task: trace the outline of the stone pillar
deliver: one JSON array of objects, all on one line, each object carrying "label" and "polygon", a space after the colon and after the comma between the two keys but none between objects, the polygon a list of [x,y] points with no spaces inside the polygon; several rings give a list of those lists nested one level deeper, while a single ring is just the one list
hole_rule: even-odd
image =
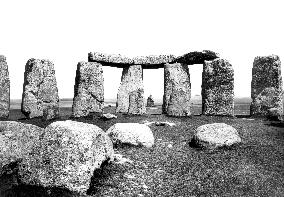
[{"label": "stone pillar", "polygon": [[164,86],[163,109],[163,113],[170,116],[190,116],[191,114],[190,110],[191,102],[190,104],[191,94],[191,90],[190,77],[188,67],[187,65],[179,63],[176,63],[172,64],[166,64],[164,67]]},{"label": "stone pillar", "polygon": [[0,55],[0,118],[6,118],[9,116],[10,102],[10,82],[9,77],[8,66],[6,61],[6,57],[2,55]]},{"label": "stone pillar", "polygon": [[255,57],[252,70],[251,93],[252,102],[251,104],[250,111],[251,115],[256,116],[263,116],[270,115],[271,112],[276,116],[281,116],[283,113],[283,93],[281,71],[281,63],[279,57],[275,55],[269,56]]},{"label": "stone pillar", "polygon": [[32,57],[26,64],[25,69],[23,89],[21,110],[24,115],[28,118],[41,117],[48,119],[53,119],[59,117],[59,100],[57,84],[55,74],[54,66],[52,62],[48,60],[33,59]]},{"label": "stone pillar", "polygon": [[211,61],[205,61],[203,65],[202,82],[202,115],[213,115],[230,116],[234,116],[234,71],[231,64],[227,60],[219,58]]},{"label": "stone pillar", "polygon": [[119,113],[138,114],[142,114],[146,113],[146,109],[144,101],[144,94],[143,77],[143,73],[142,66],[140,65],[131,65],[130,67],[124,68],[122,73],[121,82],[118,92],[117,97],[117,105],[116,112]]},{"label": "stone pillar", "polygon": [[100,63],[92,62],[78,62],[77,68],[74,89],[74,94],[72,110],[72,116],[77,117],[86,116],[94,112],[102,112],[104,105],[104,82],[102,65]]}]

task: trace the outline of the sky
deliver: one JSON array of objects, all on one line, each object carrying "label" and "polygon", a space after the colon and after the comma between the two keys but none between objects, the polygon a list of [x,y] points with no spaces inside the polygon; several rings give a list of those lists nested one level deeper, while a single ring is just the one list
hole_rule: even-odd
[{"label": "sky", "polygon": [[[54,63],[60,98],[73,98],[76,69],[78,61],[87,61],[88,52],[100,52],[112,54],[120,54],[131,57],[135,56],[168,54],[181,55],[192,51],[209,50],[217,52],[231,63],[235,72],[235,97],[250,97],[251,68],[255,57],[273,54],[278,55],[282,61],[282,75],[283,77],[284,51],[284,0],[278,0],[178,0],[112,0],[97,1],[93,0],[24,0],[0,0],[0,54],[5,55],[8,62],[11,85],[11,99],[21,99],[24,77],[24,67],[29,58],[48,59]],[[163,95],[163,69],[152,70],[144,70],[144,82],[145,98],[151,93],[155,99],[161,99]],[[115,99],[119,87],[122,69],[104,67],[105,99]],[[201,89],[201,81],[202,65],[192,65],[188,67],[191,75],[192,95],[200,95]]]}]

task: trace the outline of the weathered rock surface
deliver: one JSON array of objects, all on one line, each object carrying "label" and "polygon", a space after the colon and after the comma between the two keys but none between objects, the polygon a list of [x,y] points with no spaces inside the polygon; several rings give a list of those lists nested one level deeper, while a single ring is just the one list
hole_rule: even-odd
[{"label": "weathered rock surface", "polygon": [[154,55],[146,56],[130,57],[126,57],[119,54],[117,55],[111,54],[107,54],[96,52],[92,53],[91,51],[88,55],[88,61],[91,62],[98,62],[104,64],[102,65],[111,66],[125,68],[129,66],[130,65],[141,65],[143,69],[150,69],[163,68],[164,64],[173,63],[181,63],[189,65],[194,64],[200,64],[204,63],[205,60],[211,60],[215,59],[219,57],[219,54],[216,53],[212,51],[206,50],[200,52],[196,51],[188,53],[184,55],[177,57],[173,55]]},{"label": "weathered rock surface", "polygon": [[117,105],[116,112],[119,113],[139,114],[143,114],[146,113],[146,109],[144,101],[144,96],[143,75],[143,71],[141,65],[133,65],[126,68],[124,68],[122,73],[121,82],[118,92],[117,97]]},{"label": "weathered rock surface", "polygon": [[6,57],[2,55],[0,55],[0,118],[6,118],[9,116],[10,104],[10,81],[9,77],[8,66],[6,61]]},{"label": "weathered rock surface", "polygon": [[88,55],[88,58],[89,62],[98,62],[100,63],[118,67],[125,67],[122,65],[151,65],[155,66],[162,65],[166,63],[171,62],[175,60],[175,56],[171,55],[160,55],[156,56],[152,55],[148,56],[142,56],[134,57],[132,58],[123,56],[119,54],[115,55],[116,54],[107,54],[96,52],[92,53],[91,51]]},{"label": "weathered rock surface", "polygon": [[21,108],[22,112],[25,116],[29,118],[40,117],[44,116],[48,119],[52,119],[59,116],[59,100],[57,84],[55,74],[54,66],[52,62],[48,60],[41,60],[31,58],[27,63],[25,68],[24,83],[23,87],[22,104]]},{"label": "weathered rock surface", "polygon": [[205,62],[203,61],[208,61],[213,60],[219,57],[220,56],[219,54],[209,50],[204,50],[200,52],[197,51],[191,52],[179,57],[177,57],[175,61],[179,63],[188,64],[186,65],[198,64],[202,64]]},{"label": "weathered rock surface", "polygon": [[113,143],[117,145],[123,144],[127,144],[139,146],[152,147],[154,143],[154,137],[152,132],[150,128],[147,126],[143,124],[135,123],[116,123],[116,124],[110,127],[107,131],[107,135],[109,135]]},{"label": "weathered rock surface", "polygon": [[212,61],[205,61],[203,66],[202,81],[202,114],[207,115],[215,115],[234,116],[234,71],[232,66],[227,60],[221,59],[216,59]]},{"label": "weathered rock surface", "polygon": [[274,108],[273,110],[275,115],[280,117],[283,113],[283,91],[282,84],[281,67],[281,63],[279,57],[275,55],[269,56],[255,57],[252,70],[251,94],[252,101],[250,111],[251,115],[256,116],[264,116],[271,115],[270,109]]},{"label": "weathered rock surface", "polygon": [[150,95],[147,99],[147,105],[145,106],[150,107],[154,107],[154,101],[152,95]]},{"label": "weathered rock surface", "polygon": [[92,62],[78,62],[77,69],[74,90],[74,96],[72,109],[72,113],[74,117],[86,116],[94,112],[102,112],[104,105],[104,82],[102,65],[100,63]]},{"label": "weathered rock surface", "polygon": [[196,132],[193,137],[191,143],[192,143],[196,146],[206,148],[215,148],[225,146],[230,146],[241,142],[241,139],[236,129],[231,126],[224,123],[215,123],[211,124],[206,124],[201,126],[196,129]]},{"label": "weathered rock surface", "polygon": [[113,154],[114,154],[111,140],[102,129],[94,125],[67,120],[54,122],[45,128],[45,132],[41,142],[41,146],[29,157],[23,160],[19,170],[20,178],[23,183],[40,185],[46,187],[64,187],[72,191],[83,193],[89,188],[91,178],[95,169],[99,168],[104,161],[113,159]]},{"label": "weathered rock surface", "polygon": [[41,128],[34,125],[29,124],[25,124],[13,121],[1,121],[0,124],[0,197],[2,192],[12,188],[12,186],[18,185],[18,168],[22,160],[29,155],[32,151],[34,149],[38,146],[40,142],[40,138],[42,134],[44,129]]},{"label": "weathered rock surface", "polygon": [[164,68],[164,86],[163,109],[163,113],[164,113],[170,116],[189,116],[191,115],[190,108],[191,89],[190,78],[188,67],[187,65],[178,63],[174,63],[176,64],[166,64]]},{"label": "weathered rock surface", "polygon": [[138,89],[138,90],[130,92],[129,97],[129,105],[128,114],[140,115],[146,113],[146,110],[144,100],[144,90],[142,89]]}]

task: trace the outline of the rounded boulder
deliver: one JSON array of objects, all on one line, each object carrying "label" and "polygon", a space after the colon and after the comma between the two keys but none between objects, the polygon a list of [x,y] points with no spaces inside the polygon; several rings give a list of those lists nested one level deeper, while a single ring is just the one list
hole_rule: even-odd
[{"label": "rounded boulder", "polygon": [[225,146],[230,146],[234,144],[242,142],[241,141],[241,139],[236,129],[231,126],[224,123],[214,123],[212,124],[206,124],[201,126],[197,128],[195,133],[192,139],[191,143],[198,147],[209,148],[215,148]]},{"label": "rounded boulder", "polygon": [[116,123],[116,124],[110,127],[107,131],[107,135],[109,135],[113,143],[117,145],[118,144],[127,144],[139,146],[144,146],[148,148],[152,147],[154,144],[154,137],[152,132],[150,128],[147,126],[143,124],[135,123]]}]

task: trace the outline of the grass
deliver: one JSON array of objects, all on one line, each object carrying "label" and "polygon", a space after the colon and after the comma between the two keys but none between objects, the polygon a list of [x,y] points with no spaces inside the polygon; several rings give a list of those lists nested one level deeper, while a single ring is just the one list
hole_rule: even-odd
[{"label": "grass", "polygon": [[[95,116],[91,116],[84,118],[79,118],[74,120],[90,123],[97,125],[105,131],[111,126],[118,122],[141,122],[145,120],[152,121],[165,121],[177,123],[175,127],[150,125],[150,127],[155,137],[155,144],[152,148],[134,147],[129,146],[125,147],[116,148],[115,152],[121,154],[125,157],[133,161],[133,163],[121,164],[114,163],[103,165],[101,169],[96,170],[92,179],[89,195],[98,197],[101,196],[284,196],[284,125],[279,122],[272,122],[262,119],[253,119],[239,118],[194,116],[190,118],[177,118],[160,115],[130,116],[118,114],[118,119],[104,121]],[[189,144],[196,128],[201,125],[215,122],[223,122],[232,126],[237,129],[242,139],[242,144],[236,146],[220,148],[215,150],[210,150],[193,148]],[[9,190],[13,196],[71,196],[71,194],[62,190],[58,189],[48,193],[41,188],[35,188],[19,186]],[[53,121],[44,122],[40,119],[25,120],[18,110],[12,110],[10,119],[33,124],[44,127]],[[71,112],[71,108],[61,108],[61,120],[69,119]],[[114,112],[114,107],[107,107],[106,112]]]}]

